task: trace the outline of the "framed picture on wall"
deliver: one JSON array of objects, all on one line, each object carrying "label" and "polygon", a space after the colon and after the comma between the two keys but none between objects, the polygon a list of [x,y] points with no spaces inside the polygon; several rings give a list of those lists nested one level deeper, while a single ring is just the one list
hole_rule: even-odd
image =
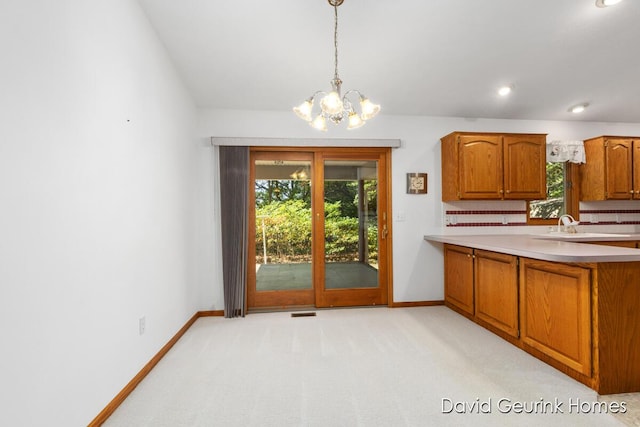
[{"label": "framed picture on wall", "polygon": [[407,194],[427,194],[427,173],[407,173]]}]

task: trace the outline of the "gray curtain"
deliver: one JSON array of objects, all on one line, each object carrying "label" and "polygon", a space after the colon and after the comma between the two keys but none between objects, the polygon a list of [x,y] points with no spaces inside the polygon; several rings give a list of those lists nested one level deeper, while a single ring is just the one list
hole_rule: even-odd
[{"label": "gray curtain", "polygon": [[221,209],[221,227],[223,266],[224,298],[224,313],[227,318],[245,316],[245,303],[247,259],[248,205],[249,167],[249,147],[235,146],[219,146]]}]

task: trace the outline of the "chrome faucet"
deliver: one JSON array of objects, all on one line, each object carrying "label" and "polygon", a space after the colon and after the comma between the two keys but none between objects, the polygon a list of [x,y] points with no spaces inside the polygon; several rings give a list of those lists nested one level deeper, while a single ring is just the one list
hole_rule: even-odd
[{"label": "chrome faucet", "polygon": [[572,216],[568,214],[564,214],[559,217],[558,221],[558,225],[557,232],[562,232],[562,225],[564,225],[566,233],[575,233],[578,231],[574,228],[581,223],[575,220]]}]

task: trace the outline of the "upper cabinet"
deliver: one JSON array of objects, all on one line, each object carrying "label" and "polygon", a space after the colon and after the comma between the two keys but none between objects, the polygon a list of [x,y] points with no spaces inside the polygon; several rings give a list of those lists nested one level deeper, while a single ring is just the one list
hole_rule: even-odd
[{"label": "upper cabinet", "polygon": [[585,201],[598,200],[613,200],[640,199],[640,137],[599,136],[585,141],[586,164],[580,165],[581,179],[581,186],[580,199]]},{"label": "upper cabinet", "polygon": [[534,200],[546,198],[546,134],[515,134],[454,132],[441,139],[442,165],[442,201],[473,199],[497,200],[504,199]]}]

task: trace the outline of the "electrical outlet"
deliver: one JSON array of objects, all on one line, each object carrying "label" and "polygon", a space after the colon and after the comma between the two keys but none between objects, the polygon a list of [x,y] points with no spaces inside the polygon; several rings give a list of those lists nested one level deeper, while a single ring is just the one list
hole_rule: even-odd
[{"label": "electrical outlet", "polygon": [[146,317],[144,316],[140,318],[139,319],[139,335],[143,335],[145,333],[146,325]]}]

